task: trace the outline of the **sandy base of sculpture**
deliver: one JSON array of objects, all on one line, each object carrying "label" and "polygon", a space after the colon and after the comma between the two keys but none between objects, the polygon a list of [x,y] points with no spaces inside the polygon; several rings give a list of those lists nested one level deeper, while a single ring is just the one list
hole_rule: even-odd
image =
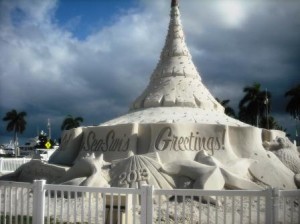
[{"label": "sandy base of sculpture", "polygon": [[[283,132],[262,130],[254,127],[235,127],[223,125],[199,124],[184,123],[180,124],[158,123],[160,124],[127,124],[112,126],[87,127],[75,129],[65,132],[61,139],[68,139],[51,159],[51,164],[34,160],[22,166],[14,173],[2,176],[0,179],[31,182],[35,179],[46,179],[48,183],[103,187],[109,186],[116,187],[139,187],[144,184],[154,185],[156,188],[169,189],[185,187],[199,189],[262,189],[269,186],[284,189],[296,189],[295,179],[300,161],[296,147],[285,138]],[[298,156],[286,156],[282,159],[275,153],[279,150]],[[64,164],[64,157],[66,157],[66,164]],[[57,164],[55,159],[59,158]]]},{"label": "sandy base of sculpture", "polygon": [[50,164],[47,163],[37,159],[32,159],[31,161],[19,167],[15,172],[1,176],[0,179],[1,180],[15,181],[22,182],[31,182],[31,183],[35,180],[43,179],[47,180],[47,183],[51,183],[65,175],[69,167],[65,166]]}]

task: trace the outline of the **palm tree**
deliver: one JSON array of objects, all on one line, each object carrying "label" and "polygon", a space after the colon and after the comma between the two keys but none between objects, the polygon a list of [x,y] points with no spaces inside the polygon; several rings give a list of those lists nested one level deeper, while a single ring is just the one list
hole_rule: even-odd
[{"label": "palm tree", "polygon": [[225,115],[226,113],[229,117],[230,116],[234,118],[236,117],[234,109],[228,105],[230,101],[231,100],[226,99],[228,100],[225,100],[221,101],[220,99],[216,98],[216,99],[225,109],[224,113],[225,111]]},{"label": "palm tree", "polygon": [[250,124],[258,126],[259,124],[260,119],[265,116],[267,117],[266,113],[270,110],[270,104],[269,100],[271,96],[270,92],[266,91],[261,91],[260,87],[262,86],[258,83],[255,83],[251,86],[247,86],[242,90],[244,91],[245,95],[241,100],[239,104],[239,118],[243,121]]},{"label": "palm tree", "polygon": [[289,101],[286,107],[286,111],[295,119],[296,119],[300,120],[300,84],[298,84],[298,85],[293,88],[292,88],[285,93],[285,97],[290,97]]},{"label": "palm tree", "polygon": [[76,128],[80,126],[80,123],[84,122],[82,117],[75,117],[75,119],[72,115],[68,115],[64,120],[61,127],[61,130],[69,130],[73,128]]},{"label": "palm tree", "polygon": [[26,124],[25,117],[27,115],[25,111],[24,113],[23,111],[19,113],[14,109],[6,113],[5,118],[4,116],[3,121],[8,121],[8,123],[6,129],[9,132],[13,131],[14,133],[14,138],[13,138],[15,149],[15,156],[18,156],[19,152],[18,153],[17,142],[17,133],[18,133],[22,134],[26,128]]},{"label": "palm tree", "polygon": [[283,130],[283,129],[278,123],[273,116],[268,116],[268,118],[266,117],[262,117],[262,119],[260,121],[260,126],[261,128],[270,129]]}]

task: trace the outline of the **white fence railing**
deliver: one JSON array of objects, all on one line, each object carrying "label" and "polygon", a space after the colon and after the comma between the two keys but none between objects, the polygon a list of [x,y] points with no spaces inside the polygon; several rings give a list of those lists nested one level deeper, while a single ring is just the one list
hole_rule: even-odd
[{"label": "white fence railing", "polygon": [[281,191],[275,190],[274,193],[274,199],[275,197],[274,204],[275,208],[273,209],[277,212],[274,215],[276,220],[281,221],[277,223],[300,223],[300,190],[296,191]]},{"label": "white fence railing", "polygon": [[[154,197],[156,200],[158,205],[156,208],[156,223],[165,223],[163,222],[172,223],[272,223],[272,190],[270,189],[262,191],[223,191],[185,190],[180,189],[176,190],[154,190]],[[162,200],[163,196],[170,200]]]},{"label": "white fence railing", "polygon": [[28,162],[32,159],[28,158],[10,158],[0,157],[0,173],[7,173],[15,171],[15,170],[23,164]]},{"label": "white fence railing", "polygon": [[63,223],[107,223],[126,224],[175,223],[250,223],[300,223],[300,213],[299,209],[300,197],[300,190],[284,191],[272,189],[268,189],[263,191],[217,191],[195,190],[165,190],[155,189],[151,186],[143,186],[139,189],[109,188],[97,188],[63,185],[55,185],[47,184],[42,179],[32,184],[0,181],[0,223],[34,223],[38,224]]}]

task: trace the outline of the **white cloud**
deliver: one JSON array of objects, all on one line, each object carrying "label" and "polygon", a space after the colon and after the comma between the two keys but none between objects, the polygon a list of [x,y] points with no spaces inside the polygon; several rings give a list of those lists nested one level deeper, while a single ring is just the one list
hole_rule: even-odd
[{"label": "white cloud", "polygon": [[239,0],[228,0],[226,1],[219,1],[217,7],[217,11],[218,9],[221,15],[222,15],[222,19],[226,26],[234,28],[238,27],[242,27],[241,26],[246,18],[246,13],[241,1]]},{"label": "white cloud", "polygon": [[[19,108],[30,113],[36,113],[38,118],[40,113],[52,113],[62,117],[70,113],[75,115],[80,114],[85,117],[88,123],[98,124],[114,115],[124,113],[133,99],[141,92],[148,80],[155,63],[149,63],[149,59],[157,60],[166,31],[162,19],[167,25],[167,18],[158,18],[152,11],[132,11],[122,16],[114,24],[88,36],[85,40],[79,40],[69,31],[55,23],[52,17],[57,2],[51,0],[38,4],[33,4],[37,1],[19,1],[4,1],[5,21],[1,23],[0,38],[0,48],[3,56],[0,62],[1,77],[0,106],[3,113],[12,108]],[[23,16],[20,21],[13,21],[20,18],[13,18],[13,13],[16,9]],[[107,108],[110,108],[110,112],[106,112]],[[157,35],[148,35],[153,33]]]}]

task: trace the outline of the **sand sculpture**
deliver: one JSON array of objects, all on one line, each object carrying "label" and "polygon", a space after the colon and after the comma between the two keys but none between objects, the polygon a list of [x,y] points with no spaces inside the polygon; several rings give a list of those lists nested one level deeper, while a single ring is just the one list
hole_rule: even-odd
[{"label": "sand sculpture", "polygon": [[183,188],[210,189],[262,189],[266,187],[276,187],[282,189],[294,189],[299,187],[300,173],[299,153],[294,145],[286,137],[284,132],[273,130],[266,130],[254,127],[232,118],[226,115],[222,106],[214,98],[202,82],[201,77],[193,63],[192,58],[186,45],[180,18],[179,6],[177,0],[172,0],[169,28],[164,47],[161,53],[159,62],[152,75],[149,84],[141,95],[134,101],[127,114],[94,127],[83,127],[63,132],[61,148],[56,151],[47,163],[40,162],[35,160],[19,168],[16,172],[0,178],[18,181],[31,181],[38,178],[46,179],[50,183],[68,184],[89,186],[138,187],[144,184],[150,184],[162,189]]}]

